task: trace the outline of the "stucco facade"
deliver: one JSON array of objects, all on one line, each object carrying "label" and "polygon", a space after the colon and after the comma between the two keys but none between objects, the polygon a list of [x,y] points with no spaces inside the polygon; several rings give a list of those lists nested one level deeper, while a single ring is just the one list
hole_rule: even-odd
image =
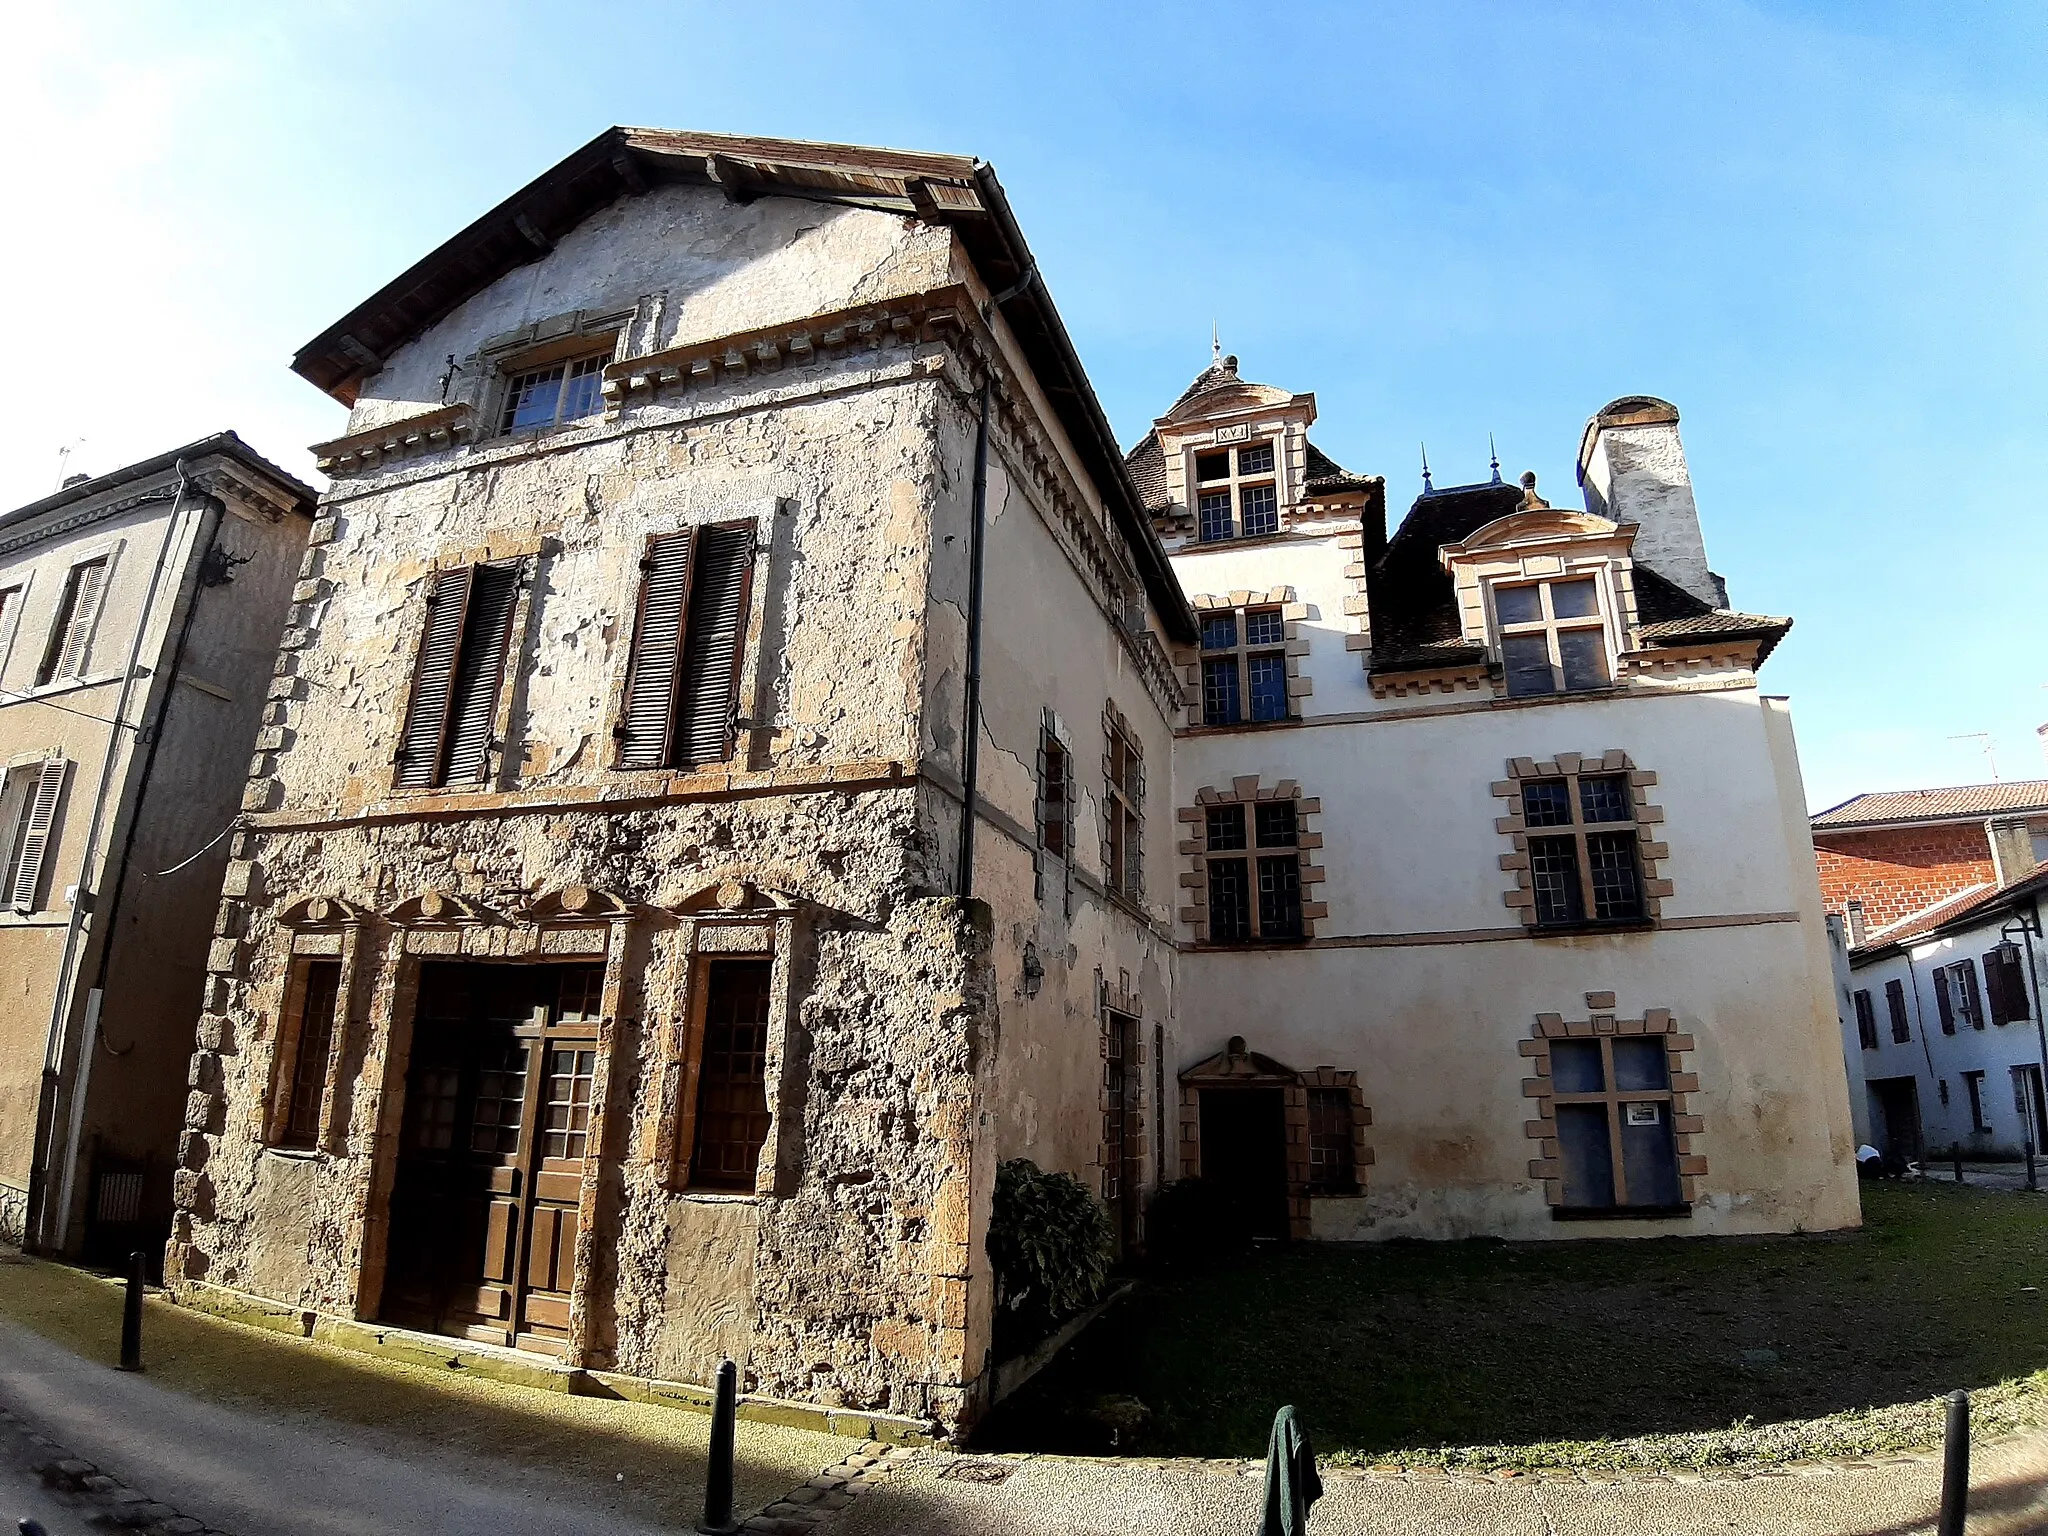
[{"label": "stucco facade", "polygon": [[6,834],[5,900],[0,912],[0,986],[13,1001],[0,1024],[0,1237],[105,1259],[160,1246],[171,1220],[171,1166],[229,826],[240,805],[245,743],[255,738],[283,615],[309,529],[312,493],[227,433],[99,477],[81,477],[52,496],[0,518],[0,830]]},{"label": "stucco facade", "polygon": [[[729,1355],[752,1393],[956,1429],[986,1406],[995,1287],[984,1248],[996,1163],[1017,1156],[1085,1178],[1135,1252],[1153,1192],[1192,1173],[1230,1186],[1240,1154],[1294,1237],[1559,1233],[1567,1177],[1544,1120],[1591,1113],[1544,1083],[1583,1044],[1657,1064],[1670,1197],[1601,1231],[1776,1231],[1854,1222],[1845,1097],[1789,723],[1753,673],[1784,624],[1638,592],[1622,527],[1549,511],[1488,542],[1476,522],[1420,551],[1452,605],[1483,601],[1505,560],[1591,564],[1628,617],[1620,686],[1537,702],[1504,698],[1486,637],[1405,663],[1379,481],[1344,474],[1307,444],[1314,399],[1267,392],[1251,408],[1279,455],[1244,480],[1246,515],[1277,523],[1213,549],[1192,536],[1191,459],[1125,464],[989,169],[947,157],[614,129],[475,224],[307,346],[294,366],[351,407],[283,637],[224,886],[179,1151],[176,1283],[546,1352],[576,1367],[700,1383]],[[1523,776],[1621,785],[1641,836],[1643,922],[1541,933],[1516,811]],[[1283,840],[1298,931],[1226,942],[1212,908],[1211,808],[1259,848]],[[1241,654],[1259,724],[1203,723],[1207,624],[1250,607]],[[1201,392],[1151,439],[1191,453],[1229,426]]]}]

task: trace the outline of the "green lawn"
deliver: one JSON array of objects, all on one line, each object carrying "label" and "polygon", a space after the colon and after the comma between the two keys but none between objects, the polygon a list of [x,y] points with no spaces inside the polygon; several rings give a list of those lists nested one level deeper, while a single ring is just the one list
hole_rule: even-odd
[{"label": "green lawn", "polygon": [[1146,1282],[987,1422],[980,1439],[991,1449],[1108,1450],[1095,1406],[1104,1395],[1135,1397],[1150,1410],[1150,1426],[1135,1447],[1126,1432],[1117,1448],[1169,1455],[1262,1456],[1274,1409],[1294,1402],[1326,1458],[1358,1462],[1709,1466],[1867,1453],[1932,1443],[1940,1431],[1935,1396],[1961,1386],[1975,1392],[1978,1436],[2048,1419],[2047,1321],[2048,1253],[2048,1199],[1934,1184],[1864,1186],[1866,1228],[1850,1235],[1785,1238],[1301,1246]]}]

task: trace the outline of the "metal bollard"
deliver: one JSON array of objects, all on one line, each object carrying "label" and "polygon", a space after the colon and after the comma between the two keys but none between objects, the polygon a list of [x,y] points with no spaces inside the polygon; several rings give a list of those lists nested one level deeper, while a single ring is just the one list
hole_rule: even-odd
[{"label": "metal bollard", "polygon": [[728,1358],[718,1368],[715,1399],[709,1441],[703,1516],[695,1528],[702,1536],[734,1536],[740,1527],[733,1517],[737,1366]]},{"label": "metal bollard", "polygon": [[1953,1174],[1955,1183],[1960,1184],[1964,1182],[1961,1147],[1959,1142],[1954,1142],[1952,1146]]},{"label": "metal bollard", "polygon": [[141,1340],[145,1258],[141,1251],[132,1252],[124,1302],[119,1370],[137,1372],[142,1370]]},{"label": "metal bollard", "polygon": [[1941,1504],[1936,1536],[1964,1536],[1968,1502],[1969,1446],[1968,1442],[1969,1400],[1967,1392],[1955,1391],[1947,1400]]}]

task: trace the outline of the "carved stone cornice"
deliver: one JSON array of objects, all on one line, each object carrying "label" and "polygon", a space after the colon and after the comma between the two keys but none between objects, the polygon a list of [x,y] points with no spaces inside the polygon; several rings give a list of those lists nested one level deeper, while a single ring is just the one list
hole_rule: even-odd
[{"label": "carved stone cornice", "polygon": [[467,402],[460,402],[311,446],[319,470],[337,479],[369,471],[388,461],[440,450],[473,439],[475,424],[474,408]]}]

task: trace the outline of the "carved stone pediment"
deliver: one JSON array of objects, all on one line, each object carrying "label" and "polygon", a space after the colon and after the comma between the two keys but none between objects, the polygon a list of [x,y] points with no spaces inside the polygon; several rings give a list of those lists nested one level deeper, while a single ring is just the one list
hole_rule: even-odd
[{"label": "carved stone pediment", "polygon": [[633,904],[614,893],[578,884],[571,884],[535,897],[525,908],[523,915],[531,921],[562,922],[584,922],[615,919],[629,915]]},{"label": "carved stone pediment", "polygon": [[404,926],[477,924],[493,920],[494,914],[466,898],[430,888],[419,895],[399,903],[387,911],[385,917],[394,924]]},{"label": "carved stone pediment", "polygon": [[1303,1080],[1299,1071],[1272,1058],[1248,1050],[1243,1037],[1232,1037],[1225,1050],[1182,1070],[1178,1078],[1184,1083],[1226,1083],[1250,1085],[1270,1084],[1297,1085]]},{"label": "carved stone pediment", "polygon": [[758,885],[737,877],[729,877],[705,887],[673,904],[676,911],[691,916],[770,916],[795,912],[799,899],[786,892]]},{"label": "carved stone pediment", "polygon": [[341,898],[308,894],[286,905],[279,914],[279,921],[287,927],[304,928],[339,926],[364,922],[373,915],[370,909]]}]

